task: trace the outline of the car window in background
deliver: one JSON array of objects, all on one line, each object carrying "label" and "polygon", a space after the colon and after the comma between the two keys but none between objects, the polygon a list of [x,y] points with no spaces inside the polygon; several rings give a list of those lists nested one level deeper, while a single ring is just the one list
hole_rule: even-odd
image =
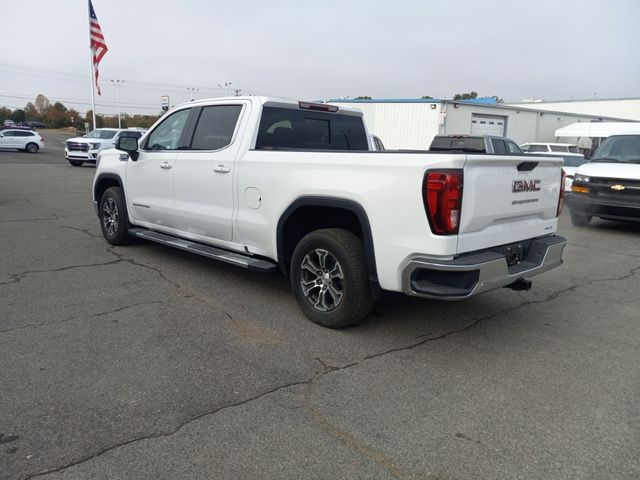
[{"label": "car window in background", "polygon": [[480,152],[478,153],[486,152],[484,138],[478,137],[459,137],[437,136],[433,140],[429,150],[432,151],[444,151],[459,150],[469,152]]},{"label": "car window in background", "polygon": [[241,105],[219,105],[215,106],[204,107],[197,124],[191,146],[191,150],[218,150],[227,146],[231,143],[235,129],[242,107]]},{"label": "car window in background", "polygon": [[546,145],[529,145],[527,151],[530,152],[548,152],[548,149]]},{"label": "car window in background", "polygon": [[568,151],[571,153],[581,153],[579,148],[576,146],[570,145],[572,146],[568,146]]},{"label": "car window in background", "polygon": [[564,161],[564,166],[572,167],[576,167],[580,166],[585,163],[586,163],[587,160],[582,156],[566,155],[567,156],[562,156],[562,157]]},{"label": "car window in background", "polygon": [[640,163],[640,135],[621,135],[608,137],[597,149],[590,160],[592,162],[608,162],[631,163]]},{"label": "car window in background", "polygon": [[568,150],[567,146],[554,145],[550,145],[550,147],[551,151],[556,152],[568,152]]},{"label": "car window in background", "polygon": [[503,154],[507,153],[504,140],[493,138],[491,140],[494,152],[494,153],[499,154]]},{"label": "car window in background", "polygon": [[94,130],[87,135],[86,138],[105,139],[110,139],[114,137],[117,132],[116,130],[104,130],[96,129],[98,130]]},{"label": "car window in background", "polygon": [[191,108],[187,108],[174,113],[170,115],[159,124],[150,134],[146,143],[145,149],[150,150],[174,150],[178,148],[178,143],[181,137],[188,118],[191,112]]},{"label": "car window in background", "polygon": [[523,152],[518,145],[513,142],[509,141],[504,142],[506,143],[507,152],[513,154],[522,154]]}]

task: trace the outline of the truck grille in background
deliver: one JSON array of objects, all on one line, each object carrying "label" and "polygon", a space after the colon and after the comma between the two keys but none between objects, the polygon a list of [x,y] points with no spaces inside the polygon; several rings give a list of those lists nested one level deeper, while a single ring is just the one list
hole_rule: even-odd
[{"label": "truck grille in background", "polygon": [[69,151],[80,151],[85,152],[89,151],[89,145],[85,143],[73,142],[67,142],[67,147]]},{"label": "truck grille in background", "polygon": [[600,199],[614,202],[633,203],[640,204],[640,180],[626,179],[616,179],[595,177],[591,177],[589,184],[589,196]]}]

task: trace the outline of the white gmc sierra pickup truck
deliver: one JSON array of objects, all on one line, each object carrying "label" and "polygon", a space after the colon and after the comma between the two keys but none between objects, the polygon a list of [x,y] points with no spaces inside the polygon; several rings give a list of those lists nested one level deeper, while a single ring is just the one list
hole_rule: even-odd
[{"label": "white gmc sierra pickup truck", "polygon": [[329,105],[261,97],[236,97],[189,102],[169,111],[140,139],[122,135],[113,149],[102,152],[93,183],[93,200],[105,239],[115,246],[139,237],[254,270],[267,272],[278,269],[289,277],[300,308],[313,321],[327,327],[341,327],[358,322],[369,313],[379,288],[427,298],[457,300],[502,287],[524,290],[530,287],[529,277],[559,266],[566,240],[554,234],[562,201],[562,159],[517,155],[475,155],[416,152],[375,152],[360,112]]}]

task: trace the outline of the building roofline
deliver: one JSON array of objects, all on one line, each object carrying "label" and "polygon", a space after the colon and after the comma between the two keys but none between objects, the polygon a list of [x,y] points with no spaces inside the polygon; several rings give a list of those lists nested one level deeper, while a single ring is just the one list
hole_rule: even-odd
[{"label": "building roofline", "polygon": [[546,104],[551,103],[566,103],[589,102],[614,101],[640,100],[640,97],[603,97],[601,98],[578,99],[560,100],[520,101],[521,102],[510,102],[507,104],[514,105]]},{"label": "building roofline", "polygon": [[576,116],[604,121],[606,120],[622,122],[633,122],[634,120],[626,118],[602,116],[604,115],[580,114],[572,112],[560,111],[537,109],[529,107],[528,105],[536,105],[536,103],[528,103],[526,107],[521,105],[498,103],[491,103],[475,102],[472,100],[455,100],[446,99],[442,100],[436,99],[332,99],[323,101],[327,103],[349,103],[353,104],[376,103],[415,103],[436,104],[440,103],[447,104],[459,104],[468,106],[509,110],[518,110],[537,113],[546,114],[567,115]]}]

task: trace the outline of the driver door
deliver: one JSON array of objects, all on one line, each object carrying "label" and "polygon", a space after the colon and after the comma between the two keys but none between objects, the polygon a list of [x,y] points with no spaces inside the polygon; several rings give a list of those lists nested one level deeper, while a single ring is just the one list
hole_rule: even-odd
[{"label": "driver door", "polygon": [[172,113],[165,118],[148,134],[140,147],[138,161],[128,160],[126,179],[127,205],[130,217],[137,224],[148,227],[173,228],[175,224],[174,203],[175,194],[174,189],[174,172],[175,160],[179,149],[183,144],[192,108],[185,108]]}]

